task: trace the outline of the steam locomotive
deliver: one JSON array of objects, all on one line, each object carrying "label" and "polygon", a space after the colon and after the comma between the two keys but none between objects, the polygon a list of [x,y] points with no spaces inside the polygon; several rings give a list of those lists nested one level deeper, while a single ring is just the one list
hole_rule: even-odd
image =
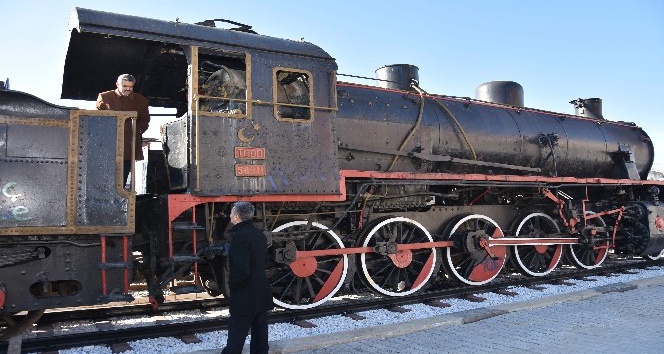
[{"label": "steam locomotive", "polygon": [[161,126],[161,149],[148,151],[145,195],[134,192],[136,173],[132,168],[130,188],[122,180],[124,120],[136,118],[135,112],[95,111],[55,106],[26,93],[0,89],[0,314],[9,325],[25,310],[31,322],[48,308],[133,300],[128,284],[145,281],[154,307],[164,301],[164,289],[176,293],[205,292],[213,296],[227,295],[227,260],[224,253],[231,202],[242,200],[256,203],[256,223],[265,230],[270,246],[267,272],[277,305],[295,309],[316,307],[341,292],[369,290],[387,296],[407,296],[435,284],[458,283],[477,285],[489,282],[505,269],[536,277],[546,275],[563,262],[581,268],[598,268],[610,253],[658,259],[664,246],[664,210],[659,202],[661,182],[646,180],[655,153],[649,135],[633,123],[609,121],[602,116],[600,99],[575,99],[575,116],[524,107],[522,87],[514,82],[488,82],[477,88],[477,99],[429,94],[420,85],[415,65],[388,65],[377,70],[378,87],[338,82],[336,60],[314,44],[258,35],[247,26],[230,29],[214,28],[214,21],[185,24],[76,8],[71,15],[69,45],[63,74],[62,99],[92,100],[123,72],[137,77],[136,90],[149,98],[152,106],[176,108],[178,118]]}]

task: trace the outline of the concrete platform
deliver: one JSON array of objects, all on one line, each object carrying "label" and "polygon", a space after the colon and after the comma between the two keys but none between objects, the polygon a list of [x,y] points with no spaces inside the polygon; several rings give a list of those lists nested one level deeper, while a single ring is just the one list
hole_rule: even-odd
[{"label": "concrete platform", "polygon": [[[448,314],[407,322],[315,336],[270,342],[270,353],[308,353],[317,354],[360,353],[479,353],[483,352],[506,353],[520,353],[528,351],[543,353],[610,353],[623,352],[646,353],[663,353],[664,349],[661,329],[664,325],[664,277],[653,277],[626,283],[619,283],[576,292]],[[201,354],[220,353],[220,349],[195,352]],[[247,345],[243,353],[249,353]]]}]

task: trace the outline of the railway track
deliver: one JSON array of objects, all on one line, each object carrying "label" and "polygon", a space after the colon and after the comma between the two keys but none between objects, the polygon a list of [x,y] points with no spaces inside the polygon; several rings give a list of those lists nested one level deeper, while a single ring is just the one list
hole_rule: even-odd
[{"label": "railway track", "polygon": [[[507,275],[488,284],[469,288],[465,286],[452,286],[438,287],[422,293],[402,298],[386,297],[373,297],[351,301],[331,301],[324,305],[305,310],[279,310],[271,312],[269,318],[270,323],[304,323],[308,320],[332,315],[349,314],[378,309],[394,309],[406,305],[418,303],[440,306],[446,299],[459,298],[466,298],[470,295],[491,292],[509,295],[511,287],[534,287],[545,284],[561,284],[572,279],[584,281],[586,277],[624,273],[636,269],[642,269],[654,266],[664,266],[664,261],[622,260],[616,263],[607,261],[603,267],[585,270],[569,269],[563,268],[547,276],[534,278],[517,275]],[[161,323],[154,325],[126,328],[115,328],[109,327],[92,332],[62,335],[40,336],[24,339],[22,343],[22,352],[42,352],[93,345],[117,345],[136,340],[163,337],[175,337],[187,342],[196,339],[194,334],[228,329],[228,317],[217,318],[175,323]],[[148,316],[154,314],[145,306],[132,306],[113,310],[91,309],[47,314],[37,324],[43,325],[60,321],[90,319],[101,321],[116,316]],[[160,309],[159,314],[183,310],[183,306],[193,309],[207,309],[226,306],[222,298],[205,300],[166,304]],[[0,346],[0,351],[5,352],[9,346],[4,341]],[[476,298],[470,301],[482,301]]]},{"label": "railway track", "polygon": [[149,303],[121,306],[108,306],[92,307],[84,309],[75,309],[60,311],[46,312],[40,319],[37,324],[41,325],[74,320],[104,320],[115,317],[132,316],[141,316],[160,315],[175,311],[198,310],[204,310],[229,306],[226,298],[211,298],[207,299],[189,300],[183,301],[167,302],[159,306],[155,311]]}]

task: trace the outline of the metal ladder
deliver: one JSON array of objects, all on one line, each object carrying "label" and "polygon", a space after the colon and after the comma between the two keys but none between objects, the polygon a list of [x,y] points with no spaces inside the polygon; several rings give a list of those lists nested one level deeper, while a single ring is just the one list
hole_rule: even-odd
[{"label": "metal ladder", "polygon": [[[134,300],[133,296],[129,294],[129,271],[133,266],[131,261],[129,258],[129,235],[125,234],[100,234],[101,250],[101,262],[98,264],[101,271],[101,276],[102,294],[99,300],[100,303],[119,302],[130,302]],[[107,271],[123,270],[123,293],[108,293]],[[107,238],[118,240],[122,239],[122,248],[123,256],[121,262],[107,262]]]},{"label": "metal ladder", "polygon": [[[175,294],[184,294],[206,292],[200,283],[200,279],[198,269],[198,262],[202,260],[198,255],[197,230],[205,230],[205,228],[196,224],[195,206],[191,206],[192,221],[188,222],[169,222],[169,259],[171,267],[171,273],[174,278],[186,269],[182,268],[176,272],[176,266],[179,265],[185,267],[189,264],[193,264],[194,285],[178,286],[175,283],[175,279],[172,280],[171,289]],[[173,244],[173,231],[191,231],[192,239],[192,255],[174,255]]]}]

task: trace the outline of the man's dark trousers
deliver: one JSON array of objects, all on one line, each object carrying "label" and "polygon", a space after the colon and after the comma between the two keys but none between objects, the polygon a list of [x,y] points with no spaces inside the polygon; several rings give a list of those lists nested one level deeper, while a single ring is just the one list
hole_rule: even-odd
[{"label": "man's dark trousers", "polygon": [[249,330],[251,329],[251,333],[250,354],[268,354],[268,332],[267,311],[249,315],[240,315],[230,316],[229,323],[229,329],[227,345],[222,352],[222,354],[237,354],[241,353],[244,345],[245,339]]}]

